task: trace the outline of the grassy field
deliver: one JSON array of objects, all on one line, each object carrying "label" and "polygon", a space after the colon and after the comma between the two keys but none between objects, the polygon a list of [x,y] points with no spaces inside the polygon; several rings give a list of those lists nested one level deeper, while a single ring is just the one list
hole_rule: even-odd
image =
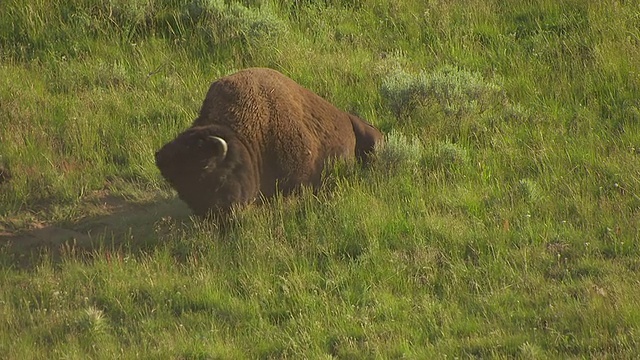
[{"label": "grassy field", "polygon": [[[640,1],[564,0],[510,1],[340,0],[309,1],[133,0],[5,0],[0,3],[0,354],[9,359],[93,358],[224,359],[249,358],[525,358],[638,358],[640,354]],[[195,219],[161,178],[154,165],[153,152],[191,124],[212,80],[249,66],[265,66],[279,70],[345,110],[364,117],[388,134],[369,169],[340,165],[328,173],[324,190],[237,211],[234,227],[223,233],[214,224]]]}]

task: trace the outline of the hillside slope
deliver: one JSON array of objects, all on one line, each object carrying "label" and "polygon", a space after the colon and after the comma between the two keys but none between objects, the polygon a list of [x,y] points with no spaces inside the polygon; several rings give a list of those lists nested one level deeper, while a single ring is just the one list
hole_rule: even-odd
[{"label": "hillside slope", "polygon": [[[0,169],[11,174],[0,181],[0,352],[11,358],[371,358],[496,357],[501,358],[638,357],[640,331],[640,4],[636,1],[615,2],[557,1],[478,1],[366,0],[350,1],[206,0],[64,1],[6,0],[0,6]],[[153,152],[191,123],[212,80],[252,65],[275,68],[344,109],[369,120],[388,135],[371,169],[339,165],[327,174],[323,190],[244,209],[236,213],[235,226],[223,233],[215,224],[192,218],[153,166]]]}]

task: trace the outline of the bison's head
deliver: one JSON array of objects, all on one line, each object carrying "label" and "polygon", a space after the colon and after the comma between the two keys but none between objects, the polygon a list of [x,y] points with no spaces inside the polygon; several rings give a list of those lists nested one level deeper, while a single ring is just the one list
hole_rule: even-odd
[{"label": "bison's head", "polygon": [[192,128],[180,134],[177,138],[163,146],[155,155],[156,164],[162,175],[177,192],[181,199],[189,205],[196,214],[203,216],[212,211],[227,209],[232,201],[229,197],[234,194],[228,190],[232,181],[229,177],[228,154],[228,142],[218,136],[214,135],[212,130],[207,128]]}]

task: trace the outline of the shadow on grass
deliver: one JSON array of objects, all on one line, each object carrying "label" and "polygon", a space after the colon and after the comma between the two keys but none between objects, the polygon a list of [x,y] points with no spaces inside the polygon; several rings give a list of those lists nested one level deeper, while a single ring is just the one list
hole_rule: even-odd
[{"label": "shadow on grass", "polygon": [[103,198],[97,211],[94,203],[92,214],[77,221],[51,224],[32,224],[28,229],[4,230],[0,226],[0,254],[9,257],[10,264],[29,269],[40,262],[41,254],[50,254],[54,261],[60,261],[62,254],[69,253],[91,256],[96,250],[105,249],[143,251],[157,245],[159,236],[166,224],[171,222],[184,223],[190,222],[191,213],[184,203],[177,199],[162,200],[146,203],[134,203],[121,199],[111,197]]}]

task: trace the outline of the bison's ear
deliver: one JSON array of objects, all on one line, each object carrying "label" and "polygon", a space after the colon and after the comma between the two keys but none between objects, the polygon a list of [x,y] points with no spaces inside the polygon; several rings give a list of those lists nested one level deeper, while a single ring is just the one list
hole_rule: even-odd
[{"label": "bison's ear", "polygon": [[228,146],[226,141],[223,139],[219,137],[215,136],[209,136],[207,140],[209,144],[213,150],[213,155],[216,156],[220,157],[220,159],[224,159],[226,156],[228,150]]}]

